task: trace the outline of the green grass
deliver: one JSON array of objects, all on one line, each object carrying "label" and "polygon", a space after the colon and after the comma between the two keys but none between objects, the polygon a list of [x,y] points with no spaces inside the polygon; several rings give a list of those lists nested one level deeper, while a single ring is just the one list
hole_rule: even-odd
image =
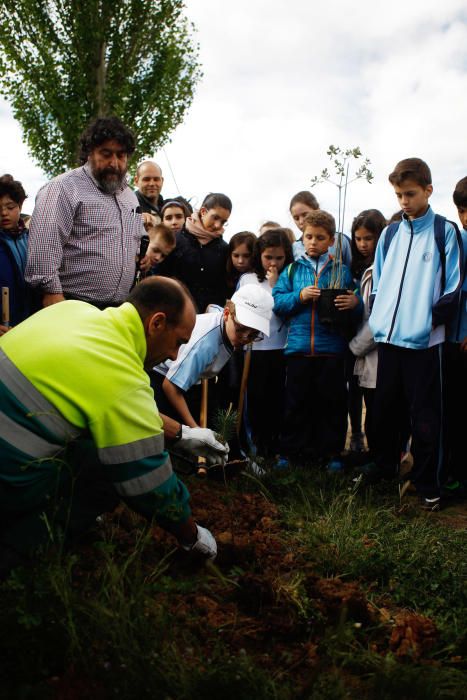
[{"label": "green grass", "polygon": [[[310,467],[277,474],[269,474],[263,479],[245,478],[230,487],[229,501],[236,490],[260,491],[278,506],[281,519],[280,537],[285,550],[296,553],[296,569],[277,572],[272,594],[274,615],[286,610],[294,624],[290,631],[305,649],[311,643],[316,646],[316,659],[298,685],[295,672],[303,661],[287,647],[287,637],[255,640],[239,649],[234,633],[207,629],[201,610],[182,605],[199,595],[209,596],[220,608],[249,597],[245,575],[260,576],[261,568],[254,562],[218,572],[209,568],[195,571],[173,568],[173,552],[167,547],[154,562],[150,530],[136,527],[125,547],[114,523],[90,549],[61,556],[48,553],[34,571],[19,569],[0,587],[0,698],[54,698],[57,690],[50,678],[66,675],[85,684],[83,694],[93,698],[150,698],[154,700],[251,700],[338,700],[342,698],[420,700],[460,699],[467,697],[467,540],[464,532],[443,526],[437,517],[418,513],[413,507],[402,511],[393,485],[364,492],[345,477],[329,475]],[[359,623],[344,607],[337,620],[325,619],[310,585],[310,572],[322,577],[338,577],[345,582],[356,582],[376,610],[406,608],[431,618],[439,631],[436,644],[422,659],[396,658],[387,647],[388,629],[381,621]],[[282,646],[274,672],[263,668],[262,657],[277,642]]]},{"label": "green grass", "polygon": [[375,601],[385,595],[389,596],[393,604],[416,611],[433,619],[442,634],[442,642],[453,652],[464,654],[467,650],[466,638],[467,620],[467,540],[465,531],[442,526],[436,515],[427,515],[414,507],[401,511],[395,486],[377,491],[359,491],[351,481],[337,477],[331,478],[313,471],[314,484],[310,485],[310,474],[298,469],[294,475],[295,483],[284,500],[283,515],[293,537],[299,537],[306,548],[317,572],[326,577],[337,576],[344,580],[360,581],[370,599]]}]

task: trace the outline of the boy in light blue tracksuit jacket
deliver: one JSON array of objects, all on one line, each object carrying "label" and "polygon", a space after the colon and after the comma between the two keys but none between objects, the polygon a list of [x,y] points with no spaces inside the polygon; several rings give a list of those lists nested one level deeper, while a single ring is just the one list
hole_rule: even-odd
[{"label": "boy in light blue tracksuit jacket", "polygon": [[328,460],[332,470],[341,468],[340,453],[344,449],[347,426],[347,396],[345,370],[345,354],[349,343],[336,329],[323,324],[319,318],[318,307],[322,290],[331,287],[339,276],[339,286],[347,291],[336,297],[335,304],[339,311],[352,310],[357,321],[363,310],[361,298],[353,292],[354,283],[350,270],[330,255],[329,248],[334,244],[335,228],[334,218],[326,212],[317,210],[307,214],[303,237],[306,254],[283,271],[273,289],[274,313],[290,322],[285,349],[286,363],[285,415],[280,441],[282,458],[277,466],[285,466],[286,458],[299,458],[307,455],[310,449],[315,456]]},{"label": "boy in light blue tracksuit jacket", "polygon": [[[464,269],[464,281],[460,292],[457,312],[450,326],[448,340],[446,344],[446,417],[447,438],[446,471],[450,479],[445,486],[445,491],[454,496],[467,497],[467,475],[465,451],[466,447],[465,434],[465,405],[467,394],[467,273]],[[457,184],[453,194],[453,201],[457,208],[458,214],[462,227],[461,233],[463,245],[464,267],[467,263],[467,177],[463,177]]]},{"label": "boy in light blue tracksuit jacket", "polygon": [[430,170],[425,162],[417,158],[410,158],[399,162],[389,178],[404,214],[397,230],[388,227],[381,236],[376,251],[373,276],[373,304],[369,323],[378,346],[378,369],[375,399],[375,432],[378,456],[375,465],[369,465],[368,476],[375,478],[396,476],[399,464],[399,418],[401,401],[408,401],[412,430],[412,450],[414,463],[410,478],[421,497],[422,506],[432,511],[440,508],[441,469],[443,462],[443,349],[445,338],[445,326],[454,314],[463,277],[463,265],[459,233],[455,225],[434,214],[428,203],[433,190]]}]

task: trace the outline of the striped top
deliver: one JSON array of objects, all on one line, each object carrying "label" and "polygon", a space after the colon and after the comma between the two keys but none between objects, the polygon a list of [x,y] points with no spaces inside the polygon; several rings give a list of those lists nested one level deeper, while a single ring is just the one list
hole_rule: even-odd
[{"label": "striped top", "polygon": [[136,211],[138,201],[134,193],[125,182],[115,194],[108,194],[101,190],[91,172],[91,167],[87,164],[57,177],[43,187],[38,194],[30,225],[28,258],[25,276],[27,282],[45,293],[61,293],[100,303],[118,303],[125,300],[134,282],[136,257],[144,230],[141,217]]}]

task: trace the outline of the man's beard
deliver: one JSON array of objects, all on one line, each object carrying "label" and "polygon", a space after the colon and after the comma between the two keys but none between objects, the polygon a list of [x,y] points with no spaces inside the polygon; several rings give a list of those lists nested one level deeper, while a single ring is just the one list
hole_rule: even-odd
[{"label": "man's beard", "polygon": [[[93,171],[93,175],[100,187],[105,193],[114,194],[121,188],[125,181],[126,169],[123,173],[113,168],[105,168],[98,172]],[[116,177],[109,178],[110,175],[115,175]]]}]

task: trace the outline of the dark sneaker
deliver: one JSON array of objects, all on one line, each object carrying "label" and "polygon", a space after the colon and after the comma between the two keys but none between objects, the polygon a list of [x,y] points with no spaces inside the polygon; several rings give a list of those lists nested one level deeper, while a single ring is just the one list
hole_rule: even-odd
[{"label": "dark sneaker", "polygon": [[398,472],[396,468],[383,467],[374,462],[364,465],[356,470],[357,475],[361,475],[366,483],[375,484],[383,480],[391,480],[396,478]]},{"label": "dark sneaker", "polygon": [[437,497],[421,497],[421,508],[428,512],[438,512],[441,508],[441,499],[438,495]]}]

